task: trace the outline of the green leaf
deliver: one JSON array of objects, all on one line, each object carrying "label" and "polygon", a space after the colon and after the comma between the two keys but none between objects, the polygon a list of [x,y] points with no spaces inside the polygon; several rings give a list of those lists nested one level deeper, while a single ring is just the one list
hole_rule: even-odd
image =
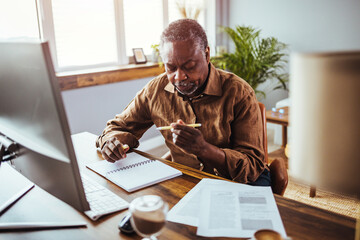
[{"label": "green leaf", "polygon": [[287,45],[279,41],[275,37],[261,38],[260,35],[261,31],[249,26],[237,26],[233,29],[229,27],[220,27],[220,30],[227,34],[234,44],[235,49],[233,53],[225,53],[220,56],[212,57],[211,62],[217,67],[232,72],[247,81],[255,91],[265,97],[264,91],[258,91],[257,88],[260,84],[272,79],[277,79],[277,84],[276,88],[287,89],[288,75],[283,73],[287,63],[288,54],[287,56],[286,52]]}]

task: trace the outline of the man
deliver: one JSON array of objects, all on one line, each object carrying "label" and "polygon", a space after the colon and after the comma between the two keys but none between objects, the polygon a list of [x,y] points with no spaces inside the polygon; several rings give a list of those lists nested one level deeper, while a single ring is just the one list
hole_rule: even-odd
[{"label": "man", "polygon": [[[171,23],[162,33],[160,45],[160,51],[166,72],[151,80],[136,96],[123,112],[108,122],[103,134],[97,139],[97,147],[101,147],[103,157],[107,160],[113,162],[126,157],[126,144],[132,149],[139,145],[138,139],[142,136],[144,132],[154,124],[158,127],[171,125],[173,129],[161,132],[170,151],[172,160],[179,163],[214,174],[236,181],[256,185],[270,185],[270,175],[264,159],[262,121],[260,112],[254,91],[245,81],[233,74],[215,68],[210,62],[210,50],[204,30],[195,20],[183,19]],[[193,128],[184,124],[201,123],[201,127]]]}]

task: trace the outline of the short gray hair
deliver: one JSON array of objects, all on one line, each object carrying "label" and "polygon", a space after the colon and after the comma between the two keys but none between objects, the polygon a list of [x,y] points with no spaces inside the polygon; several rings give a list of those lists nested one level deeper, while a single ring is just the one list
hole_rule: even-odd
[{"label": "short gray hair", "polygon": [[162,48],[165,42],[170,42],[181,41],[192,40],[200,49],[205,51],[208,45],[207,37],[205,32],[201,25],[196,21],[192,19],[180,19],[169,24],[162,33],[160,41],[160,52],[162,52]]}]

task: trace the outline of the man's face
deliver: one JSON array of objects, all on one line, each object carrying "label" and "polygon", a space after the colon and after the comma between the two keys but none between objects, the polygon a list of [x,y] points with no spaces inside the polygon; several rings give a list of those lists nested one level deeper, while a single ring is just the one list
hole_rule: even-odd
[{"label": "man's face", "polygon": [[164,43],[162,56],[167,76],[170,82],[174,85],[178,92],[189,97],[193,97],[200,93],[196,91],[203,85],[206,80],[209,71],[208,66],[210,58],[209,52],[209,47],[207,47],[205,51],[199,48],[198,44],[194,44],[193,40],[185,40],[187,41],[166,42]]}]

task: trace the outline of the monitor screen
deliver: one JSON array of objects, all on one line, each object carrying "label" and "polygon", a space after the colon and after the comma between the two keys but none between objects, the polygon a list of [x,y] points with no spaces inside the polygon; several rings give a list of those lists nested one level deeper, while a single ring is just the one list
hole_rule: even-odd
[{"label": "monitor screen", "polygon": [[16,169],[36,184],[60,199],[81,211],[89,210],[89,206],[85,196],[72,142],[68,123],[52,62],[48,42],[32,41],[0,42],[0,134],[16,142],[20,147],[18,155],[12,162]]}]

